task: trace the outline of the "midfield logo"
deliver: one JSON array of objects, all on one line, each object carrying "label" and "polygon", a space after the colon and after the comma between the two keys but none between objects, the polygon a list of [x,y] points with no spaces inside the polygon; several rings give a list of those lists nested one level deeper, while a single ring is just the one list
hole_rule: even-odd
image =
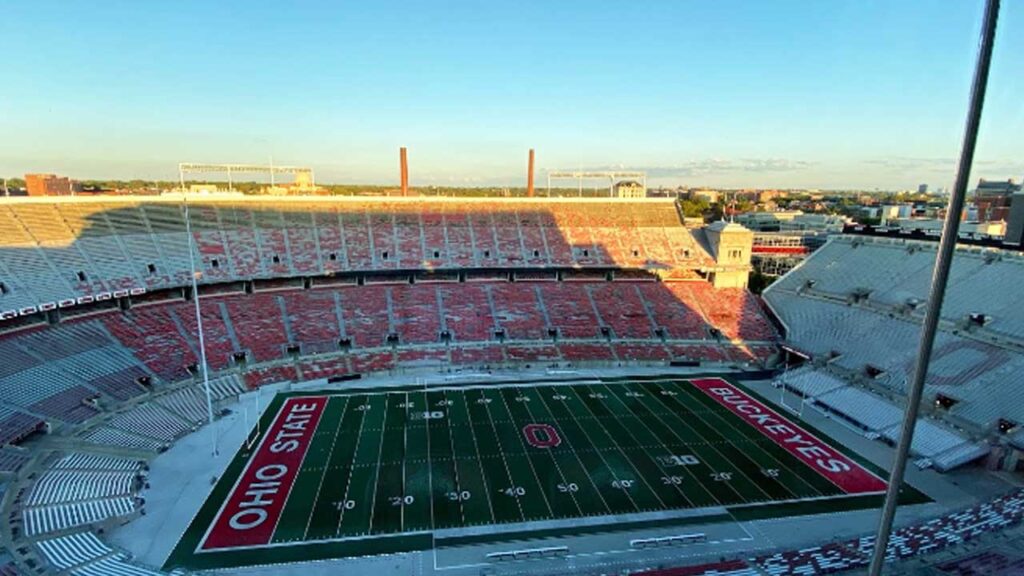
[{"label": "midfield logo", "polygon": [[553,448],[561,444],[561,439],[556,429],[552,426],[548,424],[540,424],[532,423],[523,427],[522,431],[527,441],[532,447],[539,448]]}]

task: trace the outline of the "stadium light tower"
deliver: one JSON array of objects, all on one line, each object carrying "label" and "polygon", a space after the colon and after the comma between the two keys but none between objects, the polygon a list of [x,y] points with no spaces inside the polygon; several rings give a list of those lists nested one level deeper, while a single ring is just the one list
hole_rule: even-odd
[{"label": "stadium light tower", "polygon": [[890,476],[869,572],[869,576],[880,576],[883,567],[911,445],[916,425],[922,395],[937,329],[958,234],[960,217],[963,210],[970,171],[973,160],[993,49],[1000,0],[987,0],[963,144],[953,191],[950,197],[939,246],[923,323],[918,351],[908,395],[908,401]]},{"label": "stadium light tower", "polygon": [[218,438],[212,410],[212,400],[206,355],[197,281],[197,273],[193,248],[194,239],[191,233],[187,196],[183,193],[184,217],[185,218],[191,273],[192,292],[196,319],[200,353],[201,364],[206,400],[208,420],[211,431],[212,455],[218,456]]}]

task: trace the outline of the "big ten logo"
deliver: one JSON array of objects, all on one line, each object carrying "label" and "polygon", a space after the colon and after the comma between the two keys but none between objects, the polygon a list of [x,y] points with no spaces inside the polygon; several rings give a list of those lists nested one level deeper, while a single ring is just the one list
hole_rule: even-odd
[{"label": "big ten logo", "polygon": [[523,433],[526,439],[527,443],[536,448],[553,448],[561,444],[561,439],[557,431],[553,426],[546,424],[529,424],[523,427]]}]

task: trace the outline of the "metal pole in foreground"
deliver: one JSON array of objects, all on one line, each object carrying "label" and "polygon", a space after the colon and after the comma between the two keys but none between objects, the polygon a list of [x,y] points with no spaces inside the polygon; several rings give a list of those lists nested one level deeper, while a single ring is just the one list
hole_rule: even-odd
[{"label": "metal pole in foreground", "polygon": [[879,576],[883,567],[902,482],[919,410],[922,395],[942,306],[958,233],[960,216],[965,202],[967,184],[973,159],[993,49],[1000,0],[987,0],[982,28],[981,38],[963,144],[953,191],[950,198],[933,274],[926,312],[924,318],[918,354],[913,372],[906,411],[890,477],[869,572],[869,576]]},{"label": "metal pole in foreground", "polygon": [[193,245],[187,201],[187,197],[183,197],[186,232],[188,236],[188,244],[192,283],[194,305],[196,318],[202,369],[206,399],[207,410],[212,442],[212,456],[218,456],[218,438],[213,414],[211,393],[209,379],[201,315],[197,281],[197,274],[194,256]]}]

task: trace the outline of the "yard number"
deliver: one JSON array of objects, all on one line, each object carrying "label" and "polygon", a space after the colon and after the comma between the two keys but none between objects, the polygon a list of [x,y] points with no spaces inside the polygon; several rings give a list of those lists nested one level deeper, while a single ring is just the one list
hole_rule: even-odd
[{"label": "yard number", "polygon": [[392,506],[403,506],[410,505],[414,503],[414,496],[410,495],[403,496],[394,496],[390,498],[390,502]]},{"label": "yard number", "polygon": [[561,483],[557,485],[558,490],[562,493],[575,493],[579,491],[579,486],[575,483],[569,483],[567,484]]},{"label": "yard number", "polygon": [[506,495],[512,497],[519,497],[523,496],[527,493],[524,488],[520,486],[514,486],[504,489],[502,492]]},{"label": "yard number", "polygon": [[777,469],[771,468],[761,470],[762,474],[770,478],[778,478],[781,472]]},{"label": "yard number", "polygon": [[682,485],[683,479],[679,476],[674,475],[672,476],[662,476],[661,478],[663,485]]},{"label": "yard number", "polygon": [[466,501],[470,500],[471,496],[470,491],[466,490],[460,491],[452,491],[447,493],[447,496],[450,501]]},{"label": "yard number", "polygon": [[355,500],[346,500],[342,501],[338,501],[334,503],[336,510],[340,511],[343,510],[351,510],[355,508],[356,504]]},{"label": "yard number", "polygon": [[611,484],[613,488],[626,490],[632,488],[634,481],[630,479],[616,479],[618,480],[613,480]]},{"label": "yard number", "polygon": [[694,455],[671,455],[659,457],[659,460],[666,466],[680,466],[695,465],[699,464],[699,460]]},{"label": "yard number", "polygon": [[482,397],[476,400],[477,405],[478,404],[482,404],[480,405],[486,404],[490,404],[492,401],[492,399]]},{"label": "yard number", "polygon": [[552,399],[558,401],[565,401],[569,399],[568,396],[561,394],[556,394],[552,396]]},{"label": "yard number", "polygon": [[710,475],[716,481],[730,481],[732,478],[732,472],[715,472]]}]

